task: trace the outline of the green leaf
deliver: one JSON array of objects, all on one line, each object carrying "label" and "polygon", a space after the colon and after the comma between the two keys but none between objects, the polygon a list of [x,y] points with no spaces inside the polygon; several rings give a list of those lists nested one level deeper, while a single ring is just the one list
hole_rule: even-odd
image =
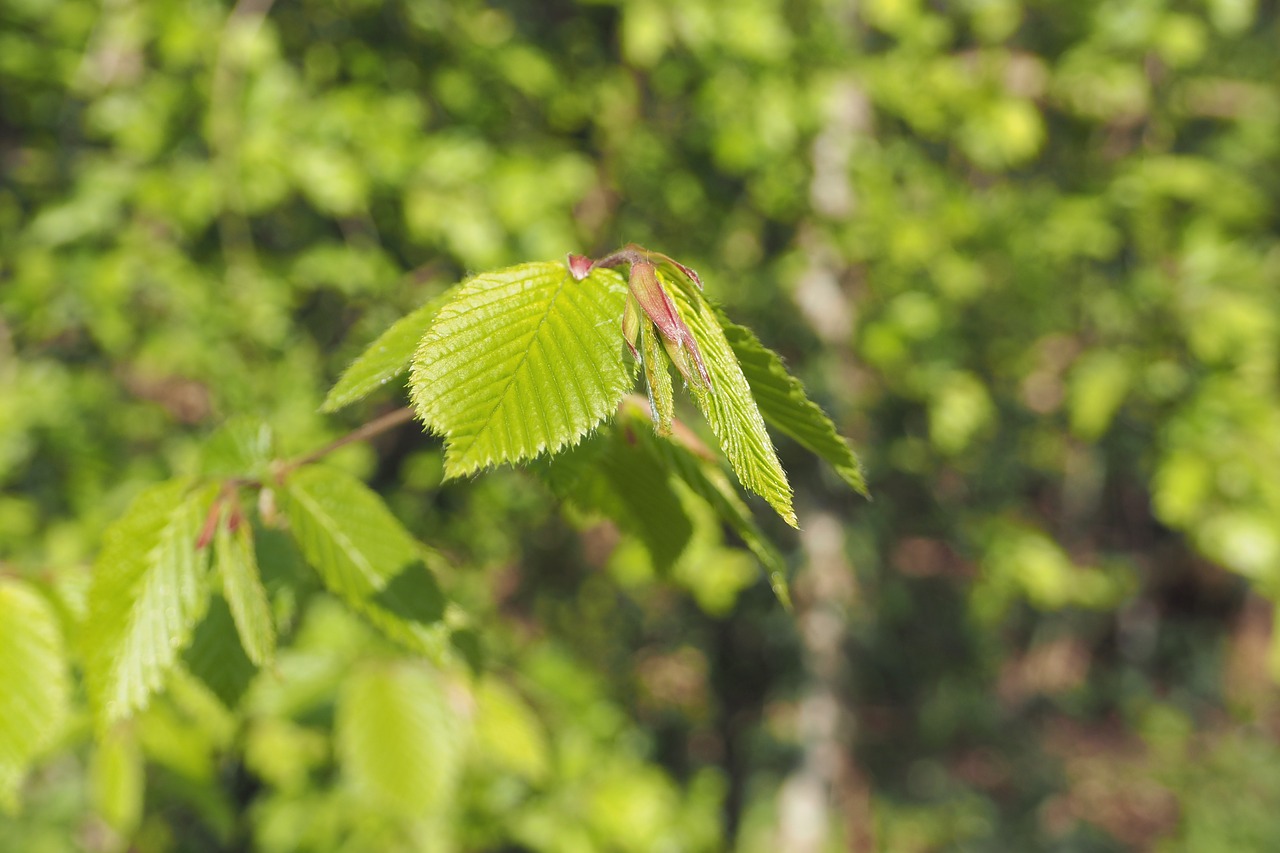
[{"label": "green leaf", "polygon": [[711,388],[690,387],[695,401],[713,430],[725,455],[743,486],[764,498],[787,523],[794,527],[798,525],[792,505],[792,492],[746,378],[712,308],[698,290],[683,282],[673,282],[664,276],[662,280],[672,295],[682,318],[688,325],[698,343],[711,378]]},{"label": "green leaf", "polygon": [[414,357],[410,380],[411,396],[418,415],[429,428],[446,436],[445,472],[448,477],[463,476],[487,465],[525,460],[575,443],[612,413],[633,380],[629,364],[621,358],[620,324],[626,291],[620,276],[612,270],[599,269],[577,282],[563,263],[542,261],[470,278],[442,310]]},{"label": "green leaf", "polygon": [[660,571],[668,571],[683,552],[694,530],[671,483],[671,471],[664,459],[655,452],[654,442],[637,440],[636,429],[648,429],[635,419],[628,419],[626,423],[599,435],[547,466],[547,481],[557,494],[584,509],[600,513],[616,522],[620,528],[639,539]]},{"label": "green leaf", "polygon": [[109,528],[94,568],[89,610],[82,634],[87,692],[100,726],[125,718],[146,704],[189,639],[206,606],[209,592],[204,578],[209,551],[195,547],[217,488],[211,485],[192,492],[188,481],[172,481],[153,487],[138,497],[125,515]]},{"label": "green leaf", "polygon": [[46,748],[66,720],[70,698],[70,687],[65,649],[57,616],[51,604],[25,582],[0,579],[0,738],[0,809],[12,811],[18,807],[18,790],[30,762]]},{"label": "green leaf", "polygon": [[338,470],[311,464],[290,475],[281,494],[281,508],[289,521],[295,538],[308,561],[319,573],[327,587],[350,601],[365,599],[383,588],[389,579],[407,565],[419,560],[419,546],[385,505],[382,498],[359,481]]},{"label": "green leaf", "polygon": [[443,595],[422,558],[426,550],[407,532],[378,495],[347,474],[320,466],[308,466],[291,475],[283,491],[282,507],[301,550],[327,586],[391,638],[423,653],[436,653],[447,640],[442,623],[426,621],[433,616],[443,616]]},{"label": "green leaf", "polygon": [[94,811],[120,835],[127,838],[131,835],[141,820],[145,793],[145,771],[142,753],[131,730],[117,727],[103,736],[96,745],[91,764],[92,796]]},{"label": "green leaf", "polygon": [[210,478],[251,477],[263,477],[267,472],[274,453],[274,438],[270,425],[252,418],[233,418],[211,435],[202,448],[201,457],[203,475]]},{"label": "green leaf", "polygon": [[[637,430],[636,441],[648,444],[656,456],[698,496],[709,504],[725,524],[729,526],[761,563],[768,575],[772,589],[781,603],[789,609],[791,605],[786,574],[786,562],[781,554],[755,523],[750,511],[720,467],[710,460],[702,458],[681,443],[656,437],[646,430]],[[620,421],[643,422],[643,415],[634,407],[625,407]]]},{"label": "green leaf", "polygon": [[192,640],[182,658],[190,673],[204,683],[228,709],[235,709],[258,670],[242,644],[242,636],[238,634],[231,610],[224,598],[214,595],[211,600],[205,617],[195,629]]},{"label": "green leaf", "polygon": [[335,727],[335,737],[340,766],[348,784],[367,799],[369,806],[400,815],[422,817],[424,813],[439,812],[449,805],[458,781],[462,752],[462,727],[449,705],[437,673],[423,664],[397,663],[376,663],[354,673],[344,683],[339,697]]},{"label": "green leaf", "polygon": [[225,516],[219,525],[215,539],[216,553],[216,568],[222,583],[222,590],[245,654],[257,666],[266,666],[274,656],[276,635],[266,591],[263,585],[258,568],[251,526],[246,522],[240,523],[234,531],[230,529],[229,517]]},{"label": "green leaf", "polygon": [[667,366],[668,358],[653,324],[645,321],[640,327],[641,348],[648,395],[656,432],[660,435],[667,435],[671,433],[674,416],[674,401],[672,380]]},{"label": "green leaf", "polygon": [[829,463],[847,484],[862,495],[869,497],[861,465],[848,443],[837,431],[833,422],[818,405],[809,399],[800,381],[788,373],[777,353],[765,347],[750,330],[732,323],[718,311],[720,321],[726,337],[735,354],[765,421]]},{"label": "green leaf", "polygon": [[416,349],[442,307],[455,296],[461,286],[455,285],[409,314],[403,317],[386,330],[359,356],[349,365],[327,395],[321,407],[322,412],[333,412],[363,398],[407,370]]}]

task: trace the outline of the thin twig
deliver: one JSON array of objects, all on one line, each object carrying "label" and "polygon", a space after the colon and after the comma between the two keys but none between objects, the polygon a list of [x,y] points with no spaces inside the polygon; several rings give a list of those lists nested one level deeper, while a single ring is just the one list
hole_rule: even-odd
[{"label": "thin twig", "polygon": [[320,448],[295,459],[284,463],[277,470],[277,476],[282,476],[298,468],[316,461],[348,444],[369,439],[413,419],[414,414],[413,409],[408,406],[392,411],[364,424],[347,434]]}]

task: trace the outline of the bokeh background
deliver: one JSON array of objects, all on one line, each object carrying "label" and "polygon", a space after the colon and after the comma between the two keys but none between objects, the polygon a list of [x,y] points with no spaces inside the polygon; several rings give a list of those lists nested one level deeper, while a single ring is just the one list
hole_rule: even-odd
[{"label": "bokeh background", "polygon": [[[1280,578],[1280,11],[1271,0],[603,0],[528,2],[321,0],[0,0],[0,577],[46,599],[66,630],[68,717],[0,814],[0,847],[9,850],[1083,851],[1280,849],[1280,638],[1271,631]],[[601,253],[630,240],[669,253],[701,271],[709,294],[786,358],[862,454],[874,500],[866,502],[795,445],[778,440],[798,495],[799,535],[759,514],[794,565],[795,614],[780,609],[750,558],[714,528],[665,576],[610,524],[560,508],[536,478],[505,468],[465,482],[441,482],[440,442],[409,427],[333,457],[379,490],[414,533],[450,557],[452,591],[476,616],[474,672],[440,686],[323,594],[282,541],[263,535],[264,563],[288,639],[276,671],[212,691],[184,674],[134,723],[95,743],[76,680],[75,631],[101,531],[145,485],[193,467],[209,434],[230,417],[270,423],[286,453],[301,453],[404,401],[395,390],[333,418],[316,408],[342,367],[390,323],[468,273],[575,252]],[[427,725],[404,786],[374,792],[350,783],[361,735],[342,720],[402,669],[427,706],[453,709]]]}]

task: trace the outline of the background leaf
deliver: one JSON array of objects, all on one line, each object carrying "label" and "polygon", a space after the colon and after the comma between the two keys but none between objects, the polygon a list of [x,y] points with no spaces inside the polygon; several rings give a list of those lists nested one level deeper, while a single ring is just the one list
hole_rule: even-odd
[{"label": "background leaf", "polygon": [[126,838],[131,835],[141,819],[145,793],[145,770],[143,756],[133,732],[126,728],[115,728],[98,741],[93,754],[90,770],[92,785],[92,798],[95,811],[113,829]]},{"label": "background leaf", "polygon": [[217,487],[207,486],[191,492],[188,481],[177,480],[155,486],[139,496],[126,514],[107,530],[90,588],[90,609],[82,634],[88,692],[100,725],[123,719],[144,705],[188,641],[206,606],[209,591],[203,577],[207,566],[208,550],[195,547]]},{"label": "background leaf", "polygon": [[712,381],[711,388],[691,387],[691,393],[716,436],[724,453],[744,487],[766,499],[786,522],[796,528],[798,524],[792,505],[792,492],[746,378],[712,308],[701,294],[690,285],[673,281],[659,272],[659,277],[672,295],[679,311],[698,343]]},{"label": "background leaf", "polygon": [[750,330],[729,321],[723,313],[717,312],[725,336],[734,352],[761,413],[768,424],[796,441],[831,464],[842,479],[859,493],[869,497],[861,465],[845,438],[838,433],[833,422],[819,406],[809,399],[801,382],[788,373],[779,355],[764,346]]},{"label": "background leaf", "polygon": [[329,391],[321,407],[323,412],[333,412],[361,399],[407,370],[415,350],[443,305],[453,298],[460,286],[455,285],[396,322],[385,331],[360,355],[347,367],[339,379]]},{"label": "background leaf", "polygon": [[251,526],[246,522],[240,523],[234,531],[230,529],[229,518],[224,516],[219,525],[215,540],[216,551],[215,564],[221,580],[223,594],[245,653],[256,666],[265,666],[274,655],[276,635],[266,591],[259,573]]},{"label": "background leaf", "polygon": [[446,436],[445,473],[455,478],[489,465],[524,460],[571,445],[611,414],[632,381],[630,367],[621,357],[620,323],[625,289],[617,272],[600,269],[576,282],[562,262],[529,263],[476,277],[465,283],[450,303],[444,306],[414,358],[410,381],[415,409],[427,427]]},{"label": "background leaf", "polygon": [[0,808],[14,810],[18,803],[18,789],[30,761],[42,752],[61,728],[66,718],[71,692],[61,628],[51,605],[29,585],[21,581],[0,579]]},{"label": "background leaf", "polygon": [[338,703],[335,734],[340,766],[349,784],[374,807],[419,817],[442,810],[451,801],[458,778],[462,748],[461,726],[449,706],[437,673],[423,664],[377,662],[358,671],[345,681]]}]

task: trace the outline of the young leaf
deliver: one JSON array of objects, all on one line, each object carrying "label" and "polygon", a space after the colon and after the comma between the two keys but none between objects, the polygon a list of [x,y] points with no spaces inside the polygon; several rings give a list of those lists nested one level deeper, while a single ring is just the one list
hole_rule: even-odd
[{"label": "young leaf", "polygon": [[348,783],[358,792],[366,796],[370,805],[396,814],[418,817],[441,810],[449,804],[458,780],[462,753],[460,724],[449,705],[437,674],[423,665],[405,663],[379,664],[358,671],[347,679],[340,694],[335,725],[335,738],[340,765]]},{"label": "young leaf", "polygon": [[100,726],[125,718],[145,704],[188,641],[207,604],[208,588],[204,580],[209,552],[196,546],[217,487],[213,485],[192,491],[187,481],[172,481],[153,487],[138,497],[125,515],[109,528],[96,564],[89,596],[90,608],[82,633],[87,691]]},{"label": "young leaf", "polygon": [[641,434],[636,438],[649,444],[655,453],[694,493],[707,502],[755,555],[766,571],[775,595],[788,610],[791,606],[784,558],[759,528],[752,517],[750,511],[721,469],[714,464],[699,457],[679,443]]},{"label": "young leaf", "polygon": [[275,647],[275,630],[266,593],[259,573],[251,528],[248,523],[240,523],[234,531],[230,529],[229,517],[224,517],[219,525],[215,539],[216,555],[216,568],[222,583],[222,590],[245,654],[257,666],[264,666],[273,658]]},{"label": "young leaf", "polygon": [[656,432],[664,436],[670,435],[674,418],[674,401],[672,380],[667,365],[667,356],[652,323],[642,323],[640,328],[641,348],[647,390]]},{"label": "young leaf", "polygon": [[349,600],[364,599],[383,588],[389,579],[407,565],[419,559],[418,545],[389,510],[381,498],[359,481],[338,470],[316,465],[304,467],[290,475],[281,494],[281,508],[304,555],[330,589]]},{"label": "young leaf", "polygon": [[443,305],[452,299],[460,287],[455,285],[396,322],[385,331],[349,365],[327,395],[321,406],[321,412],[333,412],[363,398],[407,370],[413,354]]},{"label": "young leaf", "polygon": [[629,365],[620,356],[619,326],[626,292],[620,276],[611,270],[597,269],[578,281],[561,261],[524,264],[470,279],[442,309],[414,357],[410,380],[412,401],[419,417],[429,428],[446,436],[445,473],[451,477],[463,476],[485,466],[527,459],[574,444],[611,414],[632,381]]},{"label": "young leaf", "polygon": [[784,520],[793,527],[799,526],[792,506],[792,492],[745,376],[713,310],[699,291],[682,282],[674,282],[664,277],[664,282],[671,293],[680,313],[698,342],[711,379],[710,388],[694,384],[690,389],[697,404],[710,425],[740,482],[748,489],[765,498]]},{"label": "young leaf", "polygon": [[837,431],[835,425],[820,407],[809,399],[800,381],[788,373],[780,357],[762,344],[750,330],[732,323],[722,314],[717,312],[726,337],[737,358],[765,421],[829,463],[847,484],[862,495],[869,497],[861,465],[848,443]]},{"label": "young leaf", "polygon": [[30,761],[38,755],[58,732],[66,718],[70,699],[70,685],[61,630],[53,607],[26,583],[0,579],[0,717],[0,809],[15,811],[18,804],[18,789]]}]

